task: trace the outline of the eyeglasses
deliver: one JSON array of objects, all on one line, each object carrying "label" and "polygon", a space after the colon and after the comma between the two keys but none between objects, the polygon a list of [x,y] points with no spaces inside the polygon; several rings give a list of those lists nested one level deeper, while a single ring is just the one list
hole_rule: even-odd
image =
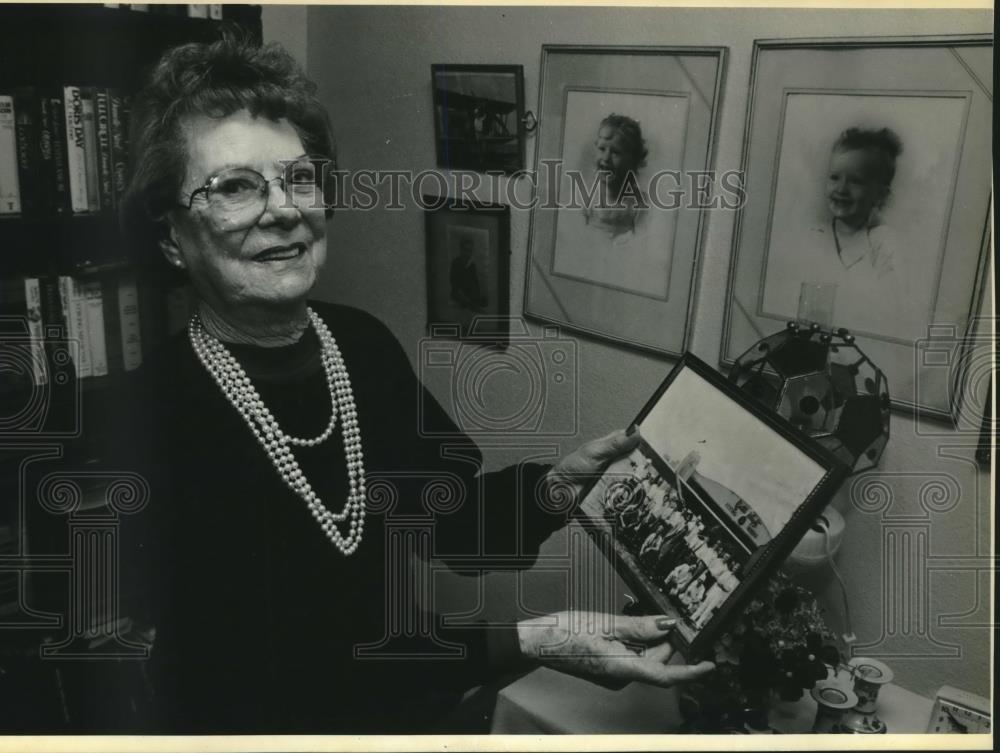
[{"label": "eyeglasses", "polygon": [[187,204],[177,204],[180,208],[191,210],[199,195],[203,195],[206,214],[220,230],[232,232],[248,228],[257,223],[267,210],[271,183],[278,182],[286,197],[284,207],[293,207],[300,210],[325,208],[323,201],[323,176],[322,167],[331,160],[321,157],[305,156],[286,164],[282,175],[268,179],[252,168],[240,167],[226,169],[211,177],[205,183],[190,194]]}]

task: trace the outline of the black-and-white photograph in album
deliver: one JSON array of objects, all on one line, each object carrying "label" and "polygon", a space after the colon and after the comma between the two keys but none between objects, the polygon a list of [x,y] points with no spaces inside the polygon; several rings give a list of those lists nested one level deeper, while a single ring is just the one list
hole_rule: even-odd
[{"label": "black-and-white photograph in album", "polygon": [[843,472],[835,461],[765,415],[689,353],[673,371],[633,424],[642,440],[628,457],[614,461],[588,492],[581,506],[586,519],[611,540],[626,578],[642,587],[652,602],[678,618],[678,634],[694,656],[724,622],[726,613],[736,606],[734,598],[752,592],[753,583],[786,553],[803,533],[802,524],[813,519],[831,490],[831,479]]},{"label": "black-and-white photograph in album", "polygon": [[690,369],[681,369],[669,388],[639,424],[639,431],[651,448],[671,467],[679,469],[706,490],[705,499],[722,508],[731,500],[744,500],[761,521],[753,540],[754,549],[776,537],[826,474],[826,468],[731,397],[720,394],[717,388]]},{"label": "black-and-white photograph in album", "polygon": [[[630,456],[613,464],[608,470],[609,483],[593,493],[587,504],[599,503],[602,514],[622,545],[632,554],[665,598],[669,600],[682,618],[677,629],[690,642],[714,616],[718,608],[738,587],[742,570],[752,552],[755,537],[764,534],[759,517],[740,499],[716,483],[699,484],[696,478],[697,451],[693,451],[674,469],[657,464],[644,447],[634,451]],[[722,493],[714,498],[709,494],[709,488]]]}]

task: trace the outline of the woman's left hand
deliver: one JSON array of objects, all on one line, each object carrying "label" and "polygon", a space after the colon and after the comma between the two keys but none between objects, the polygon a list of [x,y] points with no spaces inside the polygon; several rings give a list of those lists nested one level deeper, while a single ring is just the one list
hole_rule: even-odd
[{"label": "woman's left hand", "polygon": [[601,474],[611,462],[628,454],[638,446],[640,439],[638,430],[629,435],[623,430],[618,430],[608,435],[587,443],[565,457],[548,472],[547,479],[550,498],[557,500],[576,503],[588,482]]},{"label": "woman's left hand", "polygon": [[523,621],[517,625],[519,643],[522,655],[557,670],[593,681],[608,687],[619,688],[634,680],[666,687],[699,679],[714,669],[713,662],[703,661],[695,665],[667,664],[675,652],[667,637],[677,621],[665,616],[622,616],[590,612],[568,611]]}]

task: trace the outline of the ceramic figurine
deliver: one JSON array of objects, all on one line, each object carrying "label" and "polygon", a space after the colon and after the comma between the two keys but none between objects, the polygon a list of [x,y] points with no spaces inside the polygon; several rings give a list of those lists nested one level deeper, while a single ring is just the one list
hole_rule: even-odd
[{"label": "ceramic figurine", "polygon": [[886,724],[877,716],[876,710],[878,695],[881,687],[893,680],[893,673],[885,664],[875,659],[856,657],[849,661],[848,666],[854,677],[854,691],[858,699],[857,704],[844,716],[843,725],[848,732],[864,734],[883,734],[887,732]]},{"label": "ceramic figurine", "polygon": [[842,720],[845,712],[858,704],[858,697],[853,691],[835,679],[828,679],[817,682],[811,691],[811,695],[817,704],[817,715],[811,732],[822,734],[837,734],[851,731],[844,729]]}]

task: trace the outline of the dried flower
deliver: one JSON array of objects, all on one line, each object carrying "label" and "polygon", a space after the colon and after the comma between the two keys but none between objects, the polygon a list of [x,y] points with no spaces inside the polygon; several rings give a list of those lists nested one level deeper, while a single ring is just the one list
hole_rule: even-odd
[{"label": "dried flower", "polygon": [[775,601],[775,607],[779,613],[786,616],[792,613],[800,601],[798,595],[792,588],[784,588],[778,595]]},{"label": "dried flower", "polygon": [[727,633],[715,645],[716,671],[689,689],[698,699],[698,726],[706,732],[741,726],[764,707],[773,694],[787,701],[797,700],[820,679],[827,677],[827,667],[839,664],[840,654],[831,643],[834,638],[813,595],[806,589],[794,584],[779,572],[764,586]]}]

